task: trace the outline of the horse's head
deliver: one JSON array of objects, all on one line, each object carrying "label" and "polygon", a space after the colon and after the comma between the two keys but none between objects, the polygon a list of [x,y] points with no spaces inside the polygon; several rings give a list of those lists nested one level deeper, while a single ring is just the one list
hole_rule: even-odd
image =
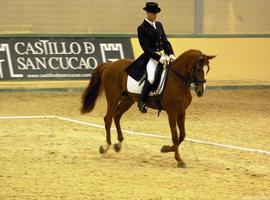
[{"label": "horse's head", "polygon": [[198,97],[202,97],[206,89],[206,78],[208,71],[209,73],[210,68],[209,64],[209,60],[214,58],[217,56],[210,56],[202,54],[198,56],[195,62],[191,68],[190,73],[190,78],[191,76],[190,82],[194,84],[195,88],[195,91]]},{"label": "horse's head", "polygon": [[196,95],[200,97],[204,94],[206,87],[206,76],[210,69],[209,62],[209,60],[214,58],[217,56],[209,56],[202,53],[201,51],[192,49],[187,51],[182,54],[172,63],[171,67],[174,72],[177,76],[179,78],[187,84],[189,86],[194,83]]}]

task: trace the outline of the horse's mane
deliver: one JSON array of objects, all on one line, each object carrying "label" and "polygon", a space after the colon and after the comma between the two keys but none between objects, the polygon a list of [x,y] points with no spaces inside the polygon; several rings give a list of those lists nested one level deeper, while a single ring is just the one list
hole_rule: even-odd
[{"label": "horse's mane", "polygon": [[183,59],[187,57],[193,57],[198,58],[196,57],[202,54],[202,52],[200,51],[195,49],[191,49],[189,50],[188,50],[181,54],[176,60],[177,62],[177,60],[180,61],[178,60]]},{"label": "horse's mane", "polygon": [[186,51],[176,58],[176,60],[171,64],[174,64],[178,66],[188,66],[191,64],[189,63],[194,63],[198,57],[198,56],[202,55],[202,52],[198,50],[192,49]]}]

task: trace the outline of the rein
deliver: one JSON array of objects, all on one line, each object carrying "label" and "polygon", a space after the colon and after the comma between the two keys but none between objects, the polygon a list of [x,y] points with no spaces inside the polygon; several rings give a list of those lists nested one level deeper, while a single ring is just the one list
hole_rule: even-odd
[{"label": "rein", "polygon": [[192,83],[191,80],[191,78],[190,77],[186,77],[178,73],[172,68],[171,67],[172,70],[178,78],[182,79],[181,80],[189,85]]},{"label": "rein", "polygon": [[[196,61],[192,68],[191,75],[190,77],[186,77],[181,74],[177,72],[172,68],[171,68],[174,73],[175,73],[178,78],[179,78],[184,82],[190,86],[188,87],[190,87],[192,83],[196,85],[198,85],[200,83],[205,83],[208,81],[205,79],[197,79],[195,78],[195,74],[196,68],[195,70],[197,63],[198,65],[198,61]],[[210,67],[207,64],[208,68]]]}]

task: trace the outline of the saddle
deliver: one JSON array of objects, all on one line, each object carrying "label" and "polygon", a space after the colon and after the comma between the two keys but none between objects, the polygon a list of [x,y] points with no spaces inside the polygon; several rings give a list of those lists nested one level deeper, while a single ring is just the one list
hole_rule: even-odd
[{"label": "saddle", "polygon": [[[155,98],[155,102],[157,106],[158,110],[158,116],[163,108],[161,104],[162,93],[165,85],[167,81],[169,66],[166,66],[166,64],[164,64],[165,66],[159,63],[155,72],[155,81],[154,81],[152,89],[148,96],[151,96]],[[147,77],[146,76],[146,72],[145,74],[141,80],[137,81],[130,76],[128,76],[127,83],[127,88],[128,92],[137,94],[141,94],[142,89],[145,81]]]}]

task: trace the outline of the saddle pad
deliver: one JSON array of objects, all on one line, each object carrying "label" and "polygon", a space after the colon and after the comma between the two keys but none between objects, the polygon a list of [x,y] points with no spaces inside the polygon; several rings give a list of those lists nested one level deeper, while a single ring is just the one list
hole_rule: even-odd
[{"label": "saddle pad", "polygon": [[[127,84],[127,88],[128,92],[137,94],[141,94],[142,89],[145,81],[144,80],[141,84],[141,81],[143,80],[137,81],[131,77],[129,76],[128,75]],[[156,91],[158,93],[151,92],[150,91],[149,96],[153,96],[155,94],[159,94],[157,95],[161,94],[164,88],[165,80],[164,81],[165,77],[166,70],[163,70],[160,80],[159,86],[158,87]],[[145,76],[142,78],[143,79]]]}]

